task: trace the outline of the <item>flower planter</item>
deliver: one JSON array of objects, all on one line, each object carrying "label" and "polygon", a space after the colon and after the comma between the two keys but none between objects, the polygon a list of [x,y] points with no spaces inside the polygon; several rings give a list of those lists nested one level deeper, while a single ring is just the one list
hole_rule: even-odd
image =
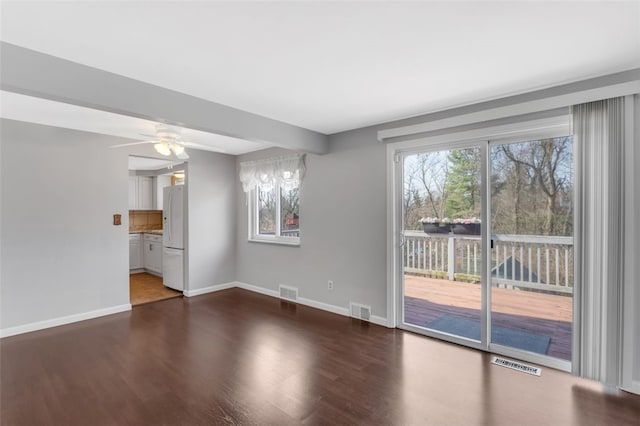
[{"label": "flower planter", "polygon": [[439,223],[422,223],[424,232],[427,233],[436,233],[440,234],[449,232],[449,224]]},{"label": "flower planter", "polygon": [[479,235],[481,234],[481,224],[479,223],[463,224],[457,223],[453,225],[453,232],[456,234]]}]

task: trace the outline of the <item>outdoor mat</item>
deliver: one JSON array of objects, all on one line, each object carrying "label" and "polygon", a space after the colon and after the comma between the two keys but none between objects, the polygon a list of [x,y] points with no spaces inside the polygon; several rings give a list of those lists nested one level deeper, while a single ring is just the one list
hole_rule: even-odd
[{"label": "outdoor mat", "polygon": [[[519,349],[540,354],[546,354],[550,341],[550,337],[526,331],[496,325],[492,325],[492,343]],[[475,340],[480,340],[480,322],[476,320],[444,314],[425,325],[427,328]]]}]

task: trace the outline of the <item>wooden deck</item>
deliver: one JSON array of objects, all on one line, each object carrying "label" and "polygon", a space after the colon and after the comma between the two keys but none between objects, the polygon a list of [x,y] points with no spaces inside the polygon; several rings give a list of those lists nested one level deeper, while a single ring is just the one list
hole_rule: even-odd
[{"label": "wooden deck", "polygon": [[[526,331],[551,337],[547,355],[566,360],[571,360],[572,316],[572,297],[500,288],[492,288],[492,318],[495,325]],[[479,321],[481,316],[481,285],[410,275],[405,275],[405,319],[407,323],[423,327],[442,315],[459,316]]]}]

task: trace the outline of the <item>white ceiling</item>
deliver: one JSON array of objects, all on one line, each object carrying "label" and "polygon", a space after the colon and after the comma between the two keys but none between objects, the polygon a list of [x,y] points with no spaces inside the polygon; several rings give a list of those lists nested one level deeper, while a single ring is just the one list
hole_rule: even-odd
[{"label": "white ceiling", "polygon": [[2,2],[1,40],[328,134],[377,123],[634,68],[640,67],[640,2],[209,2]]}]

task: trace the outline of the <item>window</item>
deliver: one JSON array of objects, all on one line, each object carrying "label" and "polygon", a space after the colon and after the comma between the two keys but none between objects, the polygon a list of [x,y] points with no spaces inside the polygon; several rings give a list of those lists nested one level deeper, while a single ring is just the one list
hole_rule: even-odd
[{"label": "window", "polygon": [[281,157],[251,162],[241,162],[240,178],[249,201],[248,206],[249,211],[248,236],[249,241],[267,242],[280,244],[299,245],[300,241],[300,183],[304,174],[304,155],[297,155],[289,157]]},{"label": "window", "polygon": [[279,186],[270,188],[262,186],[258,186],[252,193],[252,204],[256,207],[252,209],[252,219],[249,225],[253,230],[250,236],[250,240],[277,242],[288,244],[299,244],[300,217],[299,212],[299,187],[289,189]]}]

